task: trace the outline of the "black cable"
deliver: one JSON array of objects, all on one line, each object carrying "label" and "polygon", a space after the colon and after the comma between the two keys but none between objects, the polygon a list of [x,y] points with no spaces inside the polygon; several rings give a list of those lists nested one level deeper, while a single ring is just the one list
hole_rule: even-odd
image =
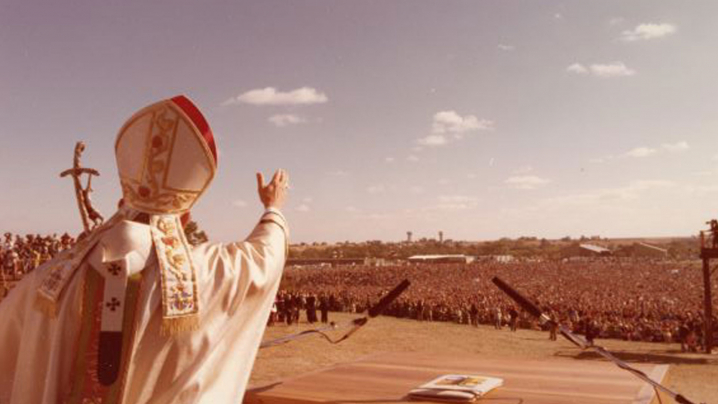
[{"label": "black cable", "polygon": [[[318,334],[324,338],[329,342],[333,344],[336,344],[346,339],[346,335],[341,338],[336,340],[332,340],[330,336],[319,330],[314,329],[310,330],[307,330],[297,334],[297,337],[306,335],[314,333]],[[282,342],[282,344],[289,342],[291,340],[287,340],[287,341]]]},{"label": "black cable", "polygon": [[[329,342],[333,344],[337,344],[347,339],[360,328],[368,322],[369,318],[373,318],[379,315],[400,295],[410,286],[409,280],[405,279],[398,285],[389,292],[376,304],[367,310],[367,316],[355,319],[340,328],[352,327],[346,334],[337,340],[333,340],[321,330],[328,328],[326,327],[319,329],[313,329],[268,341],[263,342],[260,346],[260,349],[275,346],[282,345],[290,341],[315,333],[319,334]],[[333,322],[329,324],[331,329],[336,329],[340,326]]]}]

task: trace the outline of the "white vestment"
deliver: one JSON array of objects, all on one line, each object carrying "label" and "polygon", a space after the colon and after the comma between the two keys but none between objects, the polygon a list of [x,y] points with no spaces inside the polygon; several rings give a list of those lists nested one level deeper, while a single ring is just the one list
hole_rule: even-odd
[{"label": "white vestment", "polygon": [[[237,404],[241,402],[277,290],[286,257],[286,225],[280,215],[268,213],[272,220],[262,220],[244,242],[224,244],[206,243],[192,249],[191,253],[196,269],[200,308],[198,329],[165,336],[160,331],[163,319],[158,264],[155,256],[151,255],[142,274],[129,361],[123,372],[125,382],[118,402],[124,404]],[[82,322],[83,288],[91,265],[84,261],[62,294],[56,318],[49,317],[34,307],[39,286],[53,261],[29,273],[0,305],[0,404],[63,404],[73,381],[73,369]],[[149,227],[133,222],[133,226]]]}]

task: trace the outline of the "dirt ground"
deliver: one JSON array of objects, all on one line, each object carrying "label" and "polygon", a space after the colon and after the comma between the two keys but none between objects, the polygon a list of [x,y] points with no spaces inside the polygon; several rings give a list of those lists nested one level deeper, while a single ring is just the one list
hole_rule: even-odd
[{"label": "dirt ground", "polygon": [[[482,354],[493,358],[499,357],[546,360],[562,360],[596,361],[605,359],[592,352],[582,351],[566,340],[550,341],[546,332],[522,330],[512,333],[506,327],[500,331],[488,326],[475,327],[448,323],[421,322],[384,317],[379,317],[371,321],[349,339],[337,345],[332,345],[317,335],[312,336],[280,346],[262,349],[256,360],[250,382],[250,387],[256,387],[339,363],[347,362],[384,352],[433,352]],[[653,363],[671,365],[664,385],[696,402],[718,403],[718,354],[681,353],[679,344],[640,343],[611,340],[596,340],[597,344],[606,347],[618,357],[630,363]],[[278,325],[267,329],[265,340],[279,337],[310,328],[308,324],[302,322],[299,326]],[[340,313],[330,313],[330,320],[340,323],[359,316]],[[671,403],[669,397],[664,397],[663,403]],[[339,337],[341,332],[334,332],[334,336]],[[627,372],[625,377],[634,377]]]}]

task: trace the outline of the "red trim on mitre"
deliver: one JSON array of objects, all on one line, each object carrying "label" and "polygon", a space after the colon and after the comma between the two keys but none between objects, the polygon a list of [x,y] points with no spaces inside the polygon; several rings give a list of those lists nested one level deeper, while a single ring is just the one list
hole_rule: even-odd
[{"label": "red trim on mitre", "polygon": [[211,151],[214,158],[215,165],[216,167],[218,161],[215,140],[209,125],[203,115],[191,100],[183,95],[181,95],[174,97],[170,100],[177,105],[191,120],[197,128]]}]

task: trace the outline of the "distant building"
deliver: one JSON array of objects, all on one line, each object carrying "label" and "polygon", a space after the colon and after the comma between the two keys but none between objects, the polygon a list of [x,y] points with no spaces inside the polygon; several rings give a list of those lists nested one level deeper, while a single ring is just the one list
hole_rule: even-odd
[{"label": "distant building", "polygon": [[286,262],[285,266],[289,267],[294,266],[329,266],[333,267],[338,266],[363,265],[365,264],[366,260],[365,258],[329,258],[307,259],[297,259],[289,258]]},{"label": "distant building", "polygon": [[482,262],[491,262],[506,263],[510,263],[516,261],[516,258],[512,255],[483,255],[476,258]]},{"label": "distant building", "polygon": [[669,250],[645,243],[640,242],[638,243],[634,243],[632,247],[631,256],[636,257],[664,258],[668,257],[668,251]]},{"label": "distant building", "polygon": [[473,262],[475,259],[475,257],[461,254],[437,254],[433,255],[415,255],[408,258],[409,263],[463,263],[467,264]]},{"label": "distant building", "polygon": [[412,241],[412,237],[413,233],[411,231],[407,231],[407,243],[411,243]]},{"label": "distant building", "polygon": [[561,252],[561,255],[566,258],[579,257],[583,257],[592,258],[612,256],[612,252],[607,248],[592,244],[580,244],[576,243],[564,248]]},{"label": "distant building", "polygon": [[367,266],[384,266],[392,264],[392,261],[391,261],[384,258],[366,257],[368,258],[364,258],[364,262],[363,264]]},{"label": "distant building", "polygon": [[443,238],[444,236],[443,231],[439,231],[438,236],[439,234],[439,243],[443,243]]}]

